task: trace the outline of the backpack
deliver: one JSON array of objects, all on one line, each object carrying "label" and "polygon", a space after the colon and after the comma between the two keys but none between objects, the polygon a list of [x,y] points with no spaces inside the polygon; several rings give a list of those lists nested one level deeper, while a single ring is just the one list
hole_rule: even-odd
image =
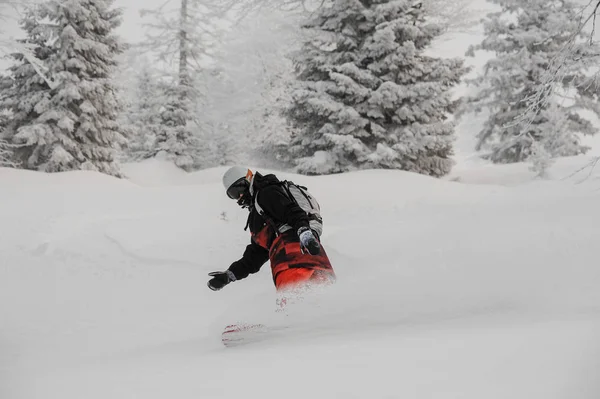
[{"label": "backpack", "polygon": [[[290,181],[285,180],[278,183],[284,190],[287,194],[290,200],[297,204],[297,205],[308,214],[310,228],[316,232],[319,237],[322,235],[323,229],[323,221],[320,212],[320,205],[314,196],[310,193],[306,187],[298,185]],[[255,198],[255,208],[262,217],[266,214]],[[287,224],[284,224],[278,228],[279,233],[282,233],[291,229],[292,227]]]}]

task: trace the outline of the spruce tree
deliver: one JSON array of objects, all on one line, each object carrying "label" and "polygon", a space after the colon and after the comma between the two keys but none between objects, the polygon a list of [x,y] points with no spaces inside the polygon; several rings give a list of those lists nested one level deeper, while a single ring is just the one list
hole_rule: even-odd
[{"label": "spruce tree", "polygon": [[12,154],[13,148],[11,148],[10,144],[2,140],[0,140],[0,167],[14,166],[13,162],[12,161],[13,156]]},{"label": "spruce tree", "polygon": [[486,157],[497,163],[507,163],[523,161],[531,158],[538,164],[537,171],[541,173],[547,163],[544,159],[548,157],[576,155],[586,152],[587,148],[580,143],[580,134],[593,134],[595,130],[589,121],[581,117],[576,110],[589,109],[598,114],[598,107],[587,84],[581,84],[588,79],[584,72],[589,66],[590,55],[599,53],[596,46],[579,46],[577,56],[568,64],[557,82],[563,91],[549,101],[532,104],[528,101],[544,83],[545,72],[575,36],[578,41],[586,40],[583,33],[578,34],[579,18],[576,5],[568,1],[526,0],[491,0],[501,7],[500,11],[489,14],[485,26],[485,39],[478,45],[471,48],[468,54],[472,56],[477,49],[495,52],[495,57],[486,63],[483,74],[473,81],[480,91],[469,101],[475,111],[486,109],[491,113],[478,136],[478,150],[484,150]]},{"label": "spruce tree", "polygon": [[400,169],[435,176],[442,176],[450,171],[454,125],[447,120],[455,105],[449,90],[458,82],[465,71],[462,60],[437,58],[425,55],[424,51],[441,31],[441,27],[425,22],[421,7],[407,0],[335,0],[330,7],[321,7],[305,28],[316,34],[312,40],[307,41],[296,58],[299,84],[292,96],[292,104],[287,113],[294,129],[290,151],[296,159],[298,172],[310,174],[322,174],[369,168]]},{"label": "spruce tree", "polygon": [[157,80],[155,73],[148,67],[148,63],[146,62],[140,66],[141,69],[135,78],[136,82],[135,89],[131,91],[134,93],[130,106],[127,112],[127,118],[132,131],[132,135],[129,141],[128,150],[129,158],[135,160],[143,160],[154,156],[159,150],[157,146],[157,138],[161,131],[160,120],[160,115],[165,99],[161,84]]},{"label": "spruce tree", "polygon": [[[23,15],[20,23],[27,36],[25,40],[19,40],[19,45],[28,49],[32,56],[36,58],[37,65],[32,64],[24,53],[15,53],[10,55],[12,62],[5,76],[0,77],[0,111],[2,115],[2,122],[0,132],[0,139],[5,141],[4,150],[4,162],[18,163],[23,167],[35,168],[38,157],[44,157],[48,149],[34,145],[23,148],[15,149],[14,142],[20,141],[16,136],[20,128],[35,125],[41,113],[38,107],[45,107],[52,95],[50,85],[46,79],[38,72],[39,65],[46,63],[53,50],[45,44],[53,37],[51,30],[39,23],[35,12],[30,9]],[[51,143],[56,140],[46,128],[38,125],[38,132],[46,137],[46,141]],[[20,159],[27,161],[27,157],[32,160],[23,165]],[[7,150],[12,147],[12,151]]]},{"label": "spruce tree", "polygon": [[165,88],[166,92],[166,101],[160,112],[156,138],[156,153],[163,152],[179,167],[185,170],[190,171],[198,167],[201,161],[200,159],[201,147],[198,132],[193,127],[192,101],[181,92],[187,90],[180,85],[176,85]]},{"label": "spruce tree", "polygon": [[114,148],[125,141],[117,120],[119,106],[115,89],[111,81],[111,75],[117,65],[115,58],[124,48],[113,31],[121,22],[121,11],[111,7],[114,0],[52,0],[35,7],[25,18],[22,25],[28,36],[28,41],[36,44],[36,57],[44,62],[50,82],[46,81],[36,74],[31,64],[21,56],[15,55],[16,65],[10,69],[12,82],[4,93],[0,104],[0,108],[12,111],[13,115],[3,135],[19,146],[15,151],[18,160],[24,167],[49,172],[76,170],[92,170],[119,176],[119,171],[114,159]]}]

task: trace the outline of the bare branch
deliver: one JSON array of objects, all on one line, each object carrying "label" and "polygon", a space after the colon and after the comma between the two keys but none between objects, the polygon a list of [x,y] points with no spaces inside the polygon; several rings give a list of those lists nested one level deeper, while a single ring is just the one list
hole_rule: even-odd
[{"label": "bare branch", "polygon": [[571,178],[584,171],[589,168],[588,174],[582,179],[577,183],[580,184],[584,182],[590,178],[595,168],[600,161],[600,156],[596,157],[595,157],[582,167],[578,169],[574,172],[568,176],[562,179],[562,180],[566,180]]}]

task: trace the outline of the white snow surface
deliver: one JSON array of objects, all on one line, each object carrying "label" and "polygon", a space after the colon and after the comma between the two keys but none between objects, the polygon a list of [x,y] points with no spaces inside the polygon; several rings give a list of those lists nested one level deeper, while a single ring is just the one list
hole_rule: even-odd
[{"label": "white snow surface", "polygon": [[[226,198],[220,180],[225,167],[187,175],[156,160],[123,167],[130,180],[120,180],[87,171],[51,175],[0,168],[0,399],[332,398],[595,399],[600,397],[600,289],[598,205],[600,201],[600,171],[588,169],[570,177],[590,159],[580,157],[561,160],[551,169],[552,180],[535,180],[526,165],[487,166],[458,169],[446,181],[398,171],[368,171],[321,177],[278,175],[306,185],[321,203],[325,226],[323,241],[338,275],[337,285],[291,308],[287,316],[275,312],[275,294],[268,263],[259,273],[215,293],[206,288],[207,272],[225,269],[240,256],[250,237],[243,230],[246,213]],[[237,321],[263,322],[275,329],[260,340],[234,348],[224,348],[219,337],[226,324]]]}]

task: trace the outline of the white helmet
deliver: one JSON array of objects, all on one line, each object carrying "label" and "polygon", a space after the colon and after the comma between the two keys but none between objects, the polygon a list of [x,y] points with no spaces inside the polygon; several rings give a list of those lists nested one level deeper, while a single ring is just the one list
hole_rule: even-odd
[{"label": "white helmet", "polygon": [[251,181],[253,176],[253,172],[246,167],[238,166],[233,166],[224,173],[223,178],[223,184],[229,197],[236,200],[240,199],[240,194],[244,192],[244,190],[249,189]]}]

